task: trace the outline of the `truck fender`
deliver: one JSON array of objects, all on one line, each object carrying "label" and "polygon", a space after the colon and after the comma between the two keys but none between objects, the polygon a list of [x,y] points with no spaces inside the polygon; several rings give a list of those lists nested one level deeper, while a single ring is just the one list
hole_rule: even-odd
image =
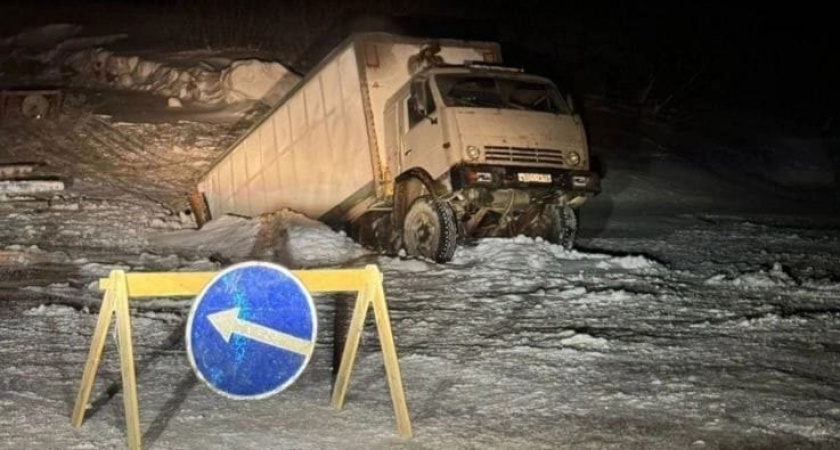
[{"label": "truck fender", "polygon": [[405,216],[411,203],[417,198],[423,195],[431,195],[434,199],[439,199],[444,196],[447,192],[446,188],[434,180],[428,172],[421,168],[412,168],[400,174],[395,180],[394,201],[392,219],[396,230],[400,230]]},{"label": "truck fender", "polygon": [[422,183],[426,188],[430,195],[434,196],[435,198],[439,198],[447,193],[445,188],[440,183],[436,182],[428,172],[421,168],[415,167],[403,172],[395,180],[397,185],[408,181],[412,179],[415,179]]}]

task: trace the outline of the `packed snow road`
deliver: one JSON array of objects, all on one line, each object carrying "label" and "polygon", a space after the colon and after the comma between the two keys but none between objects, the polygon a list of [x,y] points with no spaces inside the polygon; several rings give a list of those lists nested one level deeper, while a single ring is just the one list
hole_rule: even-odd
[{"label": "packed snow road", "polygon": [[[628,256],[609,256],[602,251],[570,252],[532,239],[484,240],[459,252],[451,265],[371,256],[339,234],[293,215],[287,222],[287,255],[300,267],[379,264],[383,269],[415,437],[407,442],[396,437],[393,416],[374,333],[367,331],[344,411],[332,411],[328,403],[332,378],[334,301],[349,300],[343,296],[319,299],[321,336],[312,365],[294,387],[271,399],[255,402],[230,402],[198,384],[186,360],[182,331],[188,302],[171,300],[133,313],[144,448],[188,449],[241,448],[403,448],[407,449],[608,448],[835,448],[840,442],[840,346],[840,287],[836,282],[840,233],[732,219],[713,221],[682,216],[651,219],[672,232],[650,237],[648,224],[634,220],[643,231],[632,236],[604,232],[581,243]],[[0,361],[0,445],[4,448],[121,448],[125,441],[117,356],[112,342],[107,345],[87,421],[79,430],[69,427],[69,416],[95,320],[97,295],[89,284],[115,264],[137,270],[207,270],[217,265],[194,255],[140,252],[120,244],[123,253],[82,259],[83,250],[66,246],[41,253],[65,252],[66,258],[3,270],[3,308],[0,312]],[[40,214],[65,213],[57,227],[72,229],[79,211],[57,209],[31,213],[33,225]],[[231,235],[241,234],[249,221],[228,221]],[[69,277],[65,282],[37,278],[47,270]],[[103,230],[119,222],[99,210]],[[637,254],[653,248],[659,261]],[[3,230],[21,225],[6,216]]]}]

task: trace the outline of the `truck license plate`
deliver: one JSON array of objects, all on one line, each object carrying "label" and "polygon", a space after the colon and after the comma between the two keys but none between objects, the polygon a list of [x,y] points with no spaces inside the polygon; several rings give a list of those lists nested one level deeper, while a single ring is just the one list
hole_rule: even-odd
[{"label": "truck license plate", "polygon": [[518,181],[522,182],[545,183],[552,183],[552,178],[551,174],[535,173],[517,173]]}]

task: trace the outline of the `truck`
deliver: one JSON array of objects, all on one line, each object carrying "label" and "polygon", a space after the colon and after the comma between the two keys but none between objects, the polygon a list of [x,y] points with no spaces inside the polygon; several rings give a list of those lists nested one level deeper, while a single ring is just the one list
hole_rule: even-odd
[{"label": "truck", "polygon": [[579,207],[600,190],[600,178],[591,170],[585,128],[571,100],[548,79],[503,65],[499,43],[421,38],[382,33],[353,34],[330,53],[266,115],[221,155],[200,179],[190,201],[198,222],[225,214],[256,216],[288,208],[343,230],[364,245],[384,251],[444,262],[452,260],[458,245],[484,237],[531,236],[571,248],[577,232]]}]

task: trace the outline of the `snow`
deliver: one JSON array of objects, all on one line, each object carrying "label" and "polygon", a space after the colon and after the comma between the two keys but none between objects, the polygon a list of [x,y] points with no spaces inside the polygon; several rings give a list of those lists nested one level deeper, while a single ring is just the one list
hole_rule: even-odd
[{"label": "snow", "polygon": [[224,98],[227,103],[235,103],[250,100],[261,100],[271,92],[276,96],[274,103],[296,84],[299,78],[279,63],[251,59],[236,61],[221,71],[221,84],[224,94]]},{"label": "snow", "polygon": [[[96,316],[84,310],[77,298],[92,294],[91,310],[97,303],[87,283],[113,269],[193,270],[194,264],[214,264],[193,254],[216,252],[226,241],[241,257],[253,252],[266,225],[283,227],[297,263],[359,266],[372,262],[382,267],[415,436],[410,442],[397,439],[380,355],[371,326],[367,327],[344,412],[329,409],[332,337],[332,304],[340,299],[317,297],[323,329],[312,364],[300,381],[280,396],[260,402],[232,403],[197,383],[185,360],[181,329],[190,301],[170,299],[138,303],[132,319],[139,371],[141,422],[146,448],[265,448],[277,445],[308,448],[546,448],[582,440],[602,449],[604,440],[616,439],[628,448],[685,448],[703,440],[710,449],[736,442],[775,442],[829,449],[837,439],[836,386],[810,377],[831,377],[838,358],[826,349],[840,337],[839,315],[787,316],[767,309],[768,297],[743,297],[743,285],[707,283],[710,271],[734,268],[726,262],[694,274],[639,256],[615,256],[594,252],[568,252],[545,243],[522,239],[488,239],[458,250],[456,263],[446,265],[373,255],[323,225],[286,210],[267,220],[223,217],[198,230],[171,231],[150,238],[157,248],[172,244],[172,252],[137,252],[111,263],[95,262],[76,249],[68,265],[74,282],[56,280],[30,291],[22,313],[0,312],[0,329],[8,342],[0,354],[12,363],[3,367],[0,384],[4,429],[18,430],[1,437],[12,448],[37,441],[42,448],[110,448],[124,446],[121,393],[105,396],[108,386],[119,379],[115,349],[109,339],[87,421],[78,431],[66,424]],[[815,302],[814,292],[805,283],[774,285],[774,296],[784,295],[786,307],[807,307]],[[732,279],[772,273],[781,278],[787,259],[763,269],[738,271]],[[709,224],[696,222],[686,231],[703,237]],[[609,246],[627,252],[633,244],[617,239]],[[782,229],[768,236],[768,243],[790,231]],[[729,224],[716,231],[737,231],[739,224]],[[678,253],[683,244],[671,240],[667,245]],[[36,373],[40,384],[21,384]],[[50,441],[38,437],[49,429]],[[616,423],[626,432],[616,436]]]},{"label": "snow", "polygon": [[[237,259],[244,259],[253,251],[253,247],[260,229],[260,221],[234,216],[224,216],[207,224],[200,230],[186,230],[181,232],[154,234],[150,236],[150,244],[154,247],[164,247],[178,249],[182,251],[191,250],[208,254],[219,253],[228,258]],[[152,224],[152,228],[157,228]]]},{"label": "snow", "polygon": [[233,104],[243,102],[263,101],[273,105],[301,79],[277,62],[249,59],[233,61],[227,67],[217,68],[210,64],[202,62],[194,66],[184,67],[142,58],[137,55],[121,55],[98,47],[74,53],[67,58],[66,64],[77,73],[82,83],[94,85],[106,85],[114,88],[148,92],[168,98],[169,107],[177,107],[182,102],[210,105],[221,103]]},{"label": "snow", "polygon": [[658,264],[643,256],[622,256],[624,257],[610,258],[609,260],[603,261],[598,263],[597,267],[602,268],[609,268],[614,267],[618,268],[638,270],[655,268]]},{"label": "snow", "polygon": [[60,191],[65,188],[63,181],[39,181],[21,180],[17,181],[3,180],[0,183],[0,194],[29,194],[47,192]]},{"label": "snow", "polygon": [[223,104],[252,103],[258,101],[273,105],[298,83],[300,78],[278,62],[249,58],[233,60],[221,59],[213,56],[186,66],[181,62],[178,54],[159,54],[152,58],[136,54],[123,54],[102,47],[127,38],[124,34],[97,36],[81,36],[85,28],[71,24],[52,24],[27,30],[15,35],[0,39],[0,49],[6,54],[2,57],[23,61],[36,61],[45,66],[39,76],[44,79],[59,79],[65,67],[76,73],[76,84],[101,88],[106,86],[114,89],[145,92],[167,98],[168,107],[177,108],[184,102],[205,106]]},{"label": "snow", "polygon": [[586,334],[575,334],[574,336],[567,338],[561,339],[560,343],[565,346],[583,350],[594,350],[596,351],[605,350],[610,346],[607,340],[603,338],[596,338]]},{"label": "snow", "polygon": [[287,231],[286,256],[288,265],[305,268],[346,264],[350,261],[356,260],[370,254],[368,250],[364,249],[343,234],[334,232],[324,224],[314,221],[294,212],[285,211],[276,215],[277,225]]},{"label": "snow", "polygon": [[723,274],[716,275],[706,280],[707,284],[726,284],[747,289],[754,288],[766,288],[790,286],[795,286],[797,283],[784,270],[782,266],[779,262],[774,262],[773,266],[769,271],[762,270],[755,272],[741,273],[734,277],[730,278]]},{"label": "snow", "polygon": [[[167,52],[120,53],[94,47],[72,48],[85,62],[78,74],[94,100],[102,87],[185,102],[177,111],[148,110],[140,95],[127,104],[138,109],[130,120],[99,114],[72,92],[69,110],[56,122],[16,123],[0,128],[0,158],[5,162],[44,161],[39,167],[69,180],[62,194],[12,194],[0,197],[0,241],[7,257],[0,272],[0,448],[83,449],[126,448],[117,348],[110,332],[84,425],[73,430],[69,419],[102,298],[96,281],[116,269],[135,271],[217,271],[232,262],[254,259],[278,261],[293,268],[359,267],[377,263],[382,272],[415,438],[398,439],[373,318],[368,316],[344,411],[330,409],[335,333],[349,318],[353,295],[317,295],[320,334],[311,365],[299,381],[281,395],[259,402],[231,402],[198,383],[187,362],[182,329],[192,300],[167,298],[131,302],[144,448],[153,449],[511,449],[840,448],[840,346],[840,228],[827,190],[816,196],[769,185],[768,180],[799,186],[822,161],[807,141],[767,136],[774,149],[749,183],[737,184],[745,169],[732,161],[761,162],[756,146],[743,149],[672,139],[667,147],[648,140],[634,150],[597,148],[609,165],[602,195],[583,207],[579,247],[572,251],[532,238],[483,239],[459,248],[451,264],[377,255],[325,225],[288,210],[260,218],[223,216],[196,230],[191,215],[184,213],[184,196],[195,178],[249,123],[209,122],[189,116],[190,102],[222,101],[222,71],[237,61],[200,54],[174,62]],[[22,55],[44,55],[79,37],[80,30],[60,24],[0,40],[0,45]],[[253,82],[252,98],[278,93],[262,90],[283,71],[261,61],[240,66],[269,77]],[[786,148],[805,148],[801,166],[785,165]]]},{"label": "snow", "polygon": [[87,314],[89,311],[78,311],[71,307],[63,305],[48,305],[42,304],[37,307],[27,310],[23,314],[27,316],[72,316],[83,313]]}]

